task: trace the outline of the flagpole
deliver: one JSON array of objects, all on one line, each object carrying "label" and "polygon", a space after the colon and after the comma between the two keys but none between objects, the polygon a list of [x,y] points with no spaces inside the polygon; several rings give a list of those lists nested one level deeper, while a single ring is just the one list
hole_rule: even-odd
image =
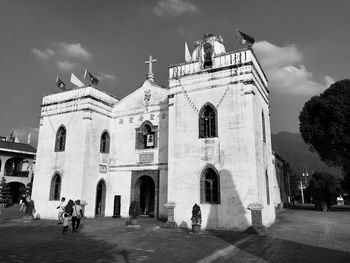
[{"label": "flagpole", "polygon": [[87,86],[86,81],[87,70],[86,67],[83,75],[83,81],[85,88]]}]

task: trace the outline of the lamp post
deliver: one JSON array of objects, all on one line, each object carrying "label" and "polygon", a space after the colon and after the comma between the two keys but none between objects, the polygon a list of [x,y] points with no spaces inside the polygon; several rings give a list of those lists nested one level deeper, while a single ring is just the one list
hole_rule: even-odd
[{"label": "lamp post", "polygon": [[[305,178],[305,189],[307,186],[307,177],[309,176],[306,168],[304,168],[304,170],[302,174],[302,177]],[[302,199],[302,204],[304,204],[304,197],[303,188],[304,188],[303,184],[302,180],[303,182],[303,179],[301,179],[300,184]]]},{"label": "lamp post", "polygon": [[300,184],[300,185],[302,200],[302,204],[304,204],[304,199],[303,188],[303,184],[301,179]]}]

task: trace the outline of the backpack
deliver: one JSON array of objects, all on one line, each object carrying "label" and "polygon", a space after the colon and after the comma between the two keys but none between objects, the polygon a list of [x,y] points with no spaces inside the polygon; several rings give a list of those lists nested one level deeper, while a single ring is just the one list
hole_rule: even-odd
[{"label": "backpack", "polygon": [[71,216],[73,212],[73,206],[75,205],[74,201],[70,199],[64,209],[64,211],[70,215]]}]

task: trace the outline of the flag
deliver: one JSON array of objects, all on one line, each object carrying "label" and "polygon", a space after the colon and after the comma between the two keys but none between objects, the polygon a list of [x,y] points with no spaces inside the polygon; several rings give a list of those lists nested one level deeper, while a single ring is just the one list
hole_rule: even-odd
[{"label": "flag", "polygon": [[237,31],[238,35],[239,33],[241,43],[244,45],[252,46],[253,45],[255,41],[253,37],[246,34],[238,30]]},{"label": "flag", "polygon": [[185,41],[185,60],[186,62],[190,62],[191,61],[191,57],[188,47],[187,43]]},{"label": "flag", "polygon": [[56,86],[63,90],[66,90],[65,86],[66,88],[66,86],[64,82],[57,76],[56,81]]},{"label": "flag", "polygon": [[85,69],[84,79],[86,79],[88,76],[88,79],[93,86],[96,86],[98,83],[100,81],[89,72],[87,71],[89,70]]},{"label": "flag", "polygon": [[27,143],[30,144],[31,140],[31,132],[29,132],[27,139]]},{"label": "flag", "polygon": [[12,129],[9,136],[8,141],[14,142],[15,140],[15,136],[16,138],[15,134],[14,129]]},{"label": "flag", "polygon": [[76,86],[79,87],[83,87],[85,86],[83,82],[78,79],[72,72],[71,75],[70,82]]}]

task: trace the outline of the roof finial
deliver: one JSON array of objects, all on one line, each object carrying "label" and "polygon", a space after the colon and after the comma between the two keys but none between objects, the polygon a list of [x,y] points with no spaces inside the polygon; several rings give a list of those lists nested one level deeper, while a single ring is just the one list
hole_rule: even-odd
[{"label": "roof finial", "polygon": [[154,80],[154,75],[152,71],[152,63],[157,61],[157,59],[153,59],[151,54],[149,57],[149,60],[144,62],[146,63],[144,64],[149,64],[149,70],[147,75],[147,79],[153,82]]}]

